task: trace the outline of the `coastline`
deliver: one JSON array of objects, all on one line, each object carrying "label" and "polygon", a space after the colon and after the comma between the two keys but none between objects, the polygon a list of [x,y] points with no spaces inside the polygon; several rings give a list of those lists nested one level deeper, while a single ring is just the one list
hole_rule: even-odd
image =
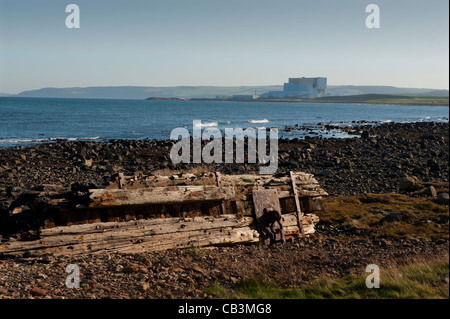
[{"label": "coastline", "polygon": [[399,103],[391,102],[387,103],[379,102],[369,102],[365,101],[357,102],[346,100],[328,100],[306,99],[227,99],[205,98],[178,98],[172,97],[168,98],[160,97],[151,97],[144,100],[169,101],[199,101],[222,102],[244,102],[267,103],[275,102],[284,103],[308,103],[312,104],[316,103],[325,104],[341,104],[364,105],[390,105],[394,106],[398,105],[405,106],[434,106],[449,107],[449,103],[407,103]]},{"label": "coastline", "polygon": [[[351,128],[324,127],[328,130],[337,129],[350,133],[356,137],[343,139],[309,136],[304,139],[279,139],[279,171],[297,170],[315,174],[329,193],[333,195],[346,195],[367,192],[387,193],[397,191],[396,182],[405,175],[416,175],[422,179],[444,178],[443,182],[448,182],[448,170],[441,170],[448,166],[448,122],[426,122],[398,123],[390,122],[376,125],[360,124]],[[260,172],[258,164],[173,164],[169,156],[170,150],[175,141],[165,140],[144,140],[78,141],[70,141],[64,140],[27,147],[0,149],[0,190],[9,187],[33,187],[42,184],[61,184],[67,186],[74,182],[94,181],[122,170],[131,175],[138,171],[148,175],[155,171],[212,170],[227,174],[254,173]],[[364,133],[368,137],[362,138],[357,136]],[[301,129],[301,127],[292,127],[291,129]]]}]

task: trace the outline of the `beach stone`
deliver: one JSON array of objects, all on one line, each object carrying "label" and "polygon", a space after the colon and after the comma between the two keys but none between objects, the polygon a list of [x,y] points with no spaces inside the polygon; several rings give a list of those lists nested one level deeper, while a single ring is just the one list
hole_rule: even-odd
[{"label": "beach stone", "polygon": [[326,170],[322,170],[318,175],[322,176],[327,177],[331,176],[333,173],[334,172],[328,169],[324,169]]},{"label": "beach stone", "polygon": [[399,222],[401,221],[397,213],[392,213],[394,212],[390,213],[386,216],[384,217],[380,220],[380,224],[388,223]]},{"label": "beach stone", "polygon": [[139,266],[135,265],[128,265],[130,266],[125,266],[122,271],[124,273],[134,273],[139,271]]},{"label": "beach stone", "polygon": [[354,244],[363,245],[371,245],[371,241],[369,240],[361,239],[357,239],[359,240],[354,240],[353,242]]},{"label": "beach stone", "polygon": [[83,163],[86,167],[92,167],[93,163],[93,160],[91,159],[85,159]]},{"label": "beach stone", "polygon": [[423,220],[419,220],[417,223],[417,225],[426,226],[430,225],[432,222],[430,220],[426,219],[421,219]]},{"label": "beach stone", "polygon": [[424,191],[424,193],[427,195],[429,195],[433,197],[437,197],[437,192],[434,186],[431,186],[427,187]]},{"label": "beach stone", "polygon": [[440,224],[444,224],[449,223],[449,215],[443,214],[442,213],[439,217],[439,222]]},{"label": "beach stone", "polygon": [[442,193],[437,196],[437,203],[443,205],[449,205],[449,194],[447,193]]},{"label": "beach stone", "polygon": [[144,281],[144,282],[139,283],[138,287],[140,291],[144,292],[149,290],[150,289],[150,285],[149,283]]},{"label": "beach stone", "polygon": [[399,189],[402,190],[409,191],[413,191],[417,190],[421,188],[421,185],[419,184],[417,179],[409,176],[405,177],[403,177],[399,182]]},{"label": "beach stone", "polygon": [[46,295],[46,291],[38,287],[33,287],[31,291],[31,295],[41,297]]},{"label": "beach stone", "polygon": [[378,241],[381,247],[387,247],[392,246],[392,242],[383,238]]}]

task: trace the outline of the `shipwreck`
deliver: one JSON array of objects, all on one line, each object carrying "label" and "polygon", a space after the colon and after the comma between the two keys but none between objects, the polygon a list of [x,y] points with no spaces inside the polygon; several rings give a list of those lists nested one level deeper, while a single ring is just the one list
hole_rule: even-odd
[{"label": "shipwreck", "polygon": [[47,254],[60,255],[71,255],[94,254],[109,252],[132,253],[182,248],[193,246],[214,246],[253,243],[268,245],[312,234],[319,219],[316,213],[324,209],[321,199],[327,195],[312,174],[300,172],[272,175],[223,175],[219,171],[199,174],[184,173],[167,176],[126,176],[122,173],[117,174],[115,180],[103,185],[73,184],[70,190],[54,185],[43,185],[27,191],[10,188],[0,198],[0,232],[2,240],[0,254],[39,256]]}]

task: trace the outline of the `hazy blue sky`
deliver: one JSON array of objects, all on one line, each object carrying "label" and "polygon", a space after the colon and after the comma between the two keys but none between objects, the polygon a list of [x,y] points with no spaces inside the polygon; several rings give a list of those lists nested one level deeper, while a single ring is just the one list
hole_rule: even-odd
[{"label": "hazy blue sky", "polygon": [[[45,87],[141,85],[146,86],[212,85],[258,85],[281,84],[289,77],[310,76],[326,76],[330,85],[352,84],[357,85],[388,85],[407,87],[449,89],[449,31],[449,0],[340,0],[318,0],[313,1],[293,0],[166,0],[151,1],[49,0],[0,0],[0,93],[12,93]],[[381,29],[366,29],[366,6],[372,3],[378,4],[381,11]],[[81,10],[81,29],[66,29],[66,5],[76,3]]]}]

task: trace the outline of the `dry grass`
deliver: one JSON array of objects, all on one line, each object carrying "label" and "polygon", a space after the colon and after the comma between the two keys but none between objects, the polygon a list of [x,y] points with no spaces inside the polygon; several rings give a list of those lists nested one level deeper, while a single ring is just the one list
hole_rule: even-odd
[{"label": "dry grass", "polygon": [[[367,194],[362,196],[346,197],[334,197],[324,198],[324,203],[327,210],[318,214],[322,223],[345,229],[356,230],[365,235],[384,236],[388,236],[396,238],[408,238],[412,237],[423,238],[429,238],[432,236],[438,238],[448,238],[449,234],[448,220],[449,216],[449,210],[448,206],[440,205],[435,202],[434,198],[414,198],[399,194]],[[400,219],[400,222],[386,223],[380,223],[381,219],[389,213],[396,213]]]}]

